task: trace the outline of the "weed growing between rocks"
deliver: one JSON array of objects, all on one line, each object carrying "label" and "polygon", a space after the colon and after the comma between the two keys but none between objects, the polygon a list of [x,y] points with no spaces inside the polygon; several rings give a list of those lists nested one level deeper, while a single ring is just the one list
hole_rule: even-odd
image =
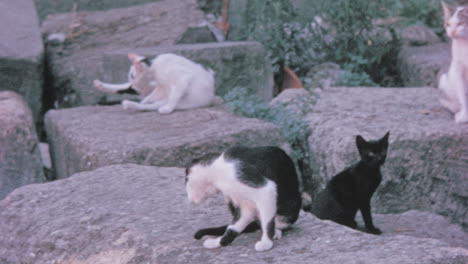
[{"label": "weed growing between rocks", "polygon": [[247,2],[244,27],[238,40],[253,40],[262,43],[266,48],[272,62],[276,85],[280,85],[283,79],[282,70],[284,66],[290,67],[304,82],[308,71],[314,66],[327,62],[334,62],[341,66],[343,73],[338,76],[338,85],[349,86],[401,86],[402,82],[397,66],[397,59],[401,44],[393,25],[378,25],[374,23],[379,19],[393,17],[398,17],[407,25],[421,23],[431,27],[437,33],[443,34],[439,13],[440,6],[436,0],[411,0],[405,1],[383,0],[341,0],[329,1],[305,0],[303,5],[308,11],[296,10],[289,0],[259,0]]},{"label": "weed growing between rocks", "polygon": [[297,163],[301,178],[303,190],[310,193],[314,188],[313,180],[310,176],[312,172],[309,165],[309,160],[308,139],[310,132],[308,125],[302,117],[307,113],[315,102],[315,97],[301,97],[294,101],[294,110],[288,107],[286,103],[280,103],[268,104],[259,97],[250,93],[246,88],[235,88],[224,96],[224,100],[229,110],[234,113],[244,117],[260,119],[274,124],[279,127],[283,136],[291,146],[292,150],[291,156]]}]

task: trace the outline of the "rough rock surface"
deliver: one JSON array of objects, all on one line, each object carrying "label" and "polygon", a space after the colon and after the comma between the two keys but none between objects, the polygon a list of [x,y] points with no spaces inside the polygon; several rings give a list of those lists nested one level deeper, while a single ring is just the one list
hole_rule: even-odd
[{"label": "rough rock surface", "polygon": [[399,57],[399,68],[404,85],[409,87],[424,86],[437,87],[438,85],[439,76],[448,70],[451,58],[450,51],[450,44],[446,43],[441,43],[432,45],[417,47],[404,46],[400,52]]},{"label": "rough rock surface", "polygon": [[230,218],[220,196],[215,197],[198,206],[190,205],[185,195],[183,169],[171,168],[159,168],[136,165],[115,165],[88,172],[84,172],[67,179],[40,185],[30,185],[17,190],[0,202],[0,262],[7,264],[17,263],[32,264],[58,263],[86,264],[105,263],[260,263],[338,263],[435,264],[440,263],[463,264],[468,257],[468,249],[452,247],[434,239],[424,239],[401,235],[389,236],[375,236],[352,230],[327,221],[321,221],[309,214],[303,214],[293,229],[285,233],[281,239],[276,241],[272,250],[265,252],[255,252],[254,245],[260,236],[259,232],[241,235],[230,246],[217,249],[203,249],[202,242],[192,239],[193,232],[200,228],[228,223]]},{"label": "rough rock surface", "polygon": [[448,216],[450,220],[468,227],[468,217],[466,205],[468,201],[468,124],[455,124],[452,115],[438,104],[436,88],[330,88],[319,94],[319,99],[313,110],[306,118],[312,131],[309,141],[312,168],[314,172],[312,176],[319,182],[323,184],[337,173],[358,160],[358,155],[354,137],[359,134],[366,139],[376,139],[381,137],[390,130],[390,145],[386,163],[382,169],[383,179],[373,198],[373,206],[378,212],[389,213],[416,209],[435,212],[442,215]]},{"label": "rough rock surface", "polygon": [[38,20],[33,0],[19,0],[15,1],[0,1],[0,26],[0,45],[0,81],[1,85],[0,90],[12,90],[17,92],[23,96],[31,108],[35,119],[38,119],[41,109],[42,87],[43,79],[42,75],[43,71],[43,58],[44,48],[42,43]]},{"label": "rough rock surface", "polygon": [[45,120],[47,135],[49,140],[53,164],[57,178],[65,178],[77,172],[90,170],[111,164],[132,163],[148,165],[186,167],[195,159],[211,153],[218,153],[235,144],[252,145],[280,145],[284,142],[277,127],[270,123],[254,119],[237,117],[219,108],[207,108],[184,111],[176,111],[167,115],[162,115],[156,112],[142,112],[123,110],[121,105],[111,106],[79,107],[75,108],[49,111],[46,115]]},{"label": "rough rock surface", "polygon": [[45,181],[40,157],[39,144],[34,125],[31,111],[21,96],[11,91],[0,92],[0,200],[16,188],[28,184],[41,182]]},{"label": "rough rock surface", "polygon": [[[425,238],[433,238],[447,243],[452,246],[468,248],[468,233],[463,230],[462,227],[456,224],[451,224],[448,219],[434,213],[414,210],[410,210],[399,214],[373,214],[374,224],[382,230],[384,236],[390,236],[401,235]],[[364,223],[360,214],[357,214],[357,221],[360,228],[364,227]]]},{"label": "rough rock surface", "polygon": [[403,28],[399,30],[400,37],[403,42],[403,44],[415,46],[430,45],[442,42],[441,40],[432,29],[427,26],[419,24],[414,24],[416,25],[411,25]]},{"label": "rough rock surface", "polygon": [[[145,48],[148,56],[154,56],[163,52],[171,52],[181,54],[212,68],[216,72],[217,92],[221,94],[235,86],[240,86],[260,91],[261,96],[266,95],[266,99],[271,99],[272,95],[273,80],[270,63],[264,48],[259,43],[229,43],[170,46],[176,43],[186,30],[193,26],[198,26],[203,20],[203,13],[196,9],[196,0],[162,0],[155,3],[127,8],[115,9],[107,11],[77,13],[74,17],[71,13],[50,16],[44,21],[42,29],[45,34],[52,34],[60,32],[66,33],[68,37],[62,44],[54,45],[47,45],[48,70],[51,74],[49,93],[54,94],[56,108],[109,103],[108,98],[94,88],[92,83],[94,79],[114,82],[127,80],[129,64],[127,57],[127,52],[146,52],[140,49]],[[72,23],[77,25],[73,30],[69,27]],[[116,64],[109,64],[109,60]],[[112,101],[117,97],[110,97]]]},{"label": "rough rock surface", "polygon": [[90,76],[97,78],[102,76],[102,54],[107,51],[113,51],[124,48],[132,48],[162,46],[172,45],[185,31],[190,26],[195,26],[203,21],[203,13],[197,9],[196,0],[162,0],[154,3],[126,8],[121,8],[104,11],[69,13],[51,15],[42,23],[42,30],[45,35],[57,33],[64,33],[67,37],[64,43],[58,45],[48,44],[46,48],[46,55],[48,62],[48,70],[51,76],[51,84],[48,92],[55,95],[59,107],[75,106],[77,101],[87,103],[89,99],[76,91],[77,87],[86,87],[90,90],[93,84],[89,82]]},{"label": "rough rock surface", "polygon": [[39,17],[41,21],[48,15],[58,13],[69,12],[72,10],[75,3],[77,4],[77,11],[105,10],[114,8],[125,7],[133,5],[145,4],[145,3],[161,1],[159,0],[134,0],[130,1],[126,0],[102,0],[98,1],[92,0],[33,0],[36,4]]}]

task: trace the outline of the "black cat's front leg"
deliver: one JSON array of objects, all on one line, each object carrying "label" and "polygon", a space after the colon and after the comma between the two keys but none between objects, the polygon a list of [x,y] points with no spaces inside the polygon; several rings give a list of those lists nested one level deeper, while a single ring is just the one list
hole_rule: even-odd
[{"label": "black cat's front leg", "polygon": [[371,214],[370,205],[370,200],[367,202],[363,202],[360,207],[360,209],[362,216],[364,220],[365,225],[367,232],[373,234],[378,235],[382,233],[380,229],[376,228],[373,223]]},{"label": "black cat's front leg", "polygon": [[217,248],[221,246],[225,246],[231,243],[239,234],[243,232],[246,227],[251,224],[254,219],[255,215],[255,211],[245,209],[240,211],[239,217],[235,223],[228,225],[223,235],[217,238],[212,238],[205,240],[203,244],[205,248]]},{"label": "black cat's front leg", "polygon": [[194,235],[194,238],[198,240],[204,237],[205,236],[220,236],[224,234],[228,225],[224,225],[224,226],[215,227],[202,229],[198,230]]}]

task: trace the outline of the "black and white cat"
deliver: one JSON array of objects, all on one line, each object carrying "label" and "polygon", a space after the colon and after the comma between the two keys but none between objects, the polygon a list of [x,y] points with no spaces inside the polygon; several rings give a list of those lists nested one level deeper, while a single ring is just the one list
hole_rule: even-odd
[{"label": "black and white cat", "polygon": [[359,135],[356,138],[356,143],[361,160],[357,163],[339,173],[328,182],[325,189],[317,194],[312,200],[311,212],[319,218],[323,220],[331,220],[338,223],[352,228],[356,228],[358,223],[354,220],[358,209],[360,210],[365,223],[366,231],[373,234],[381,234],[380,230],[374,226],[372,219],[370,202],[373,194],[380,183],[382,179],[380,168],[384,163],[387,155],[389,132],[387,132],[383,138],[375,141],[367,141]]},{"label": "black and white cat", "polygon": [[215,80],[213,71],[184,57],[174,54],[167,53],[159,55],[152,60],[132,53],[127,55],[132,63],[129,71],[128,78],[128,83],[120,84],[110,84],[95,80],[94,85],[98,90],[108,93],[136,93],[145,97],[140,103],[127,100],[122,101],[123,108],[147,111],[156,110],[163,114],[167,114],[177,109],[190,109],[208,106],[214,103],[215,95]]},{"label": "black and white cat", "polygon": [[264,251],[273,248],[273,239],[279,239],[282,234],[281,230],[286,229],[297,220],[301,206],[301,198],[298,179],[293,161],[284,151],[277,147],[246,147],[239,146],[230,148],[222,154],[195,164],[186,170],[186,190],[190,201],[197,204],[205,200],[209,196],[219,191],[223,194],[234,219],[231,224],[218,227],[202,229],[196,232],[195,238],[200,239],[205,235],[218,237],[205,240],[203,245],[207,248],[215,248],[228,245],[242,232],[253,232],[261,227],[262,233],[261,240],[256,243],[255,247],[256,251]]}]

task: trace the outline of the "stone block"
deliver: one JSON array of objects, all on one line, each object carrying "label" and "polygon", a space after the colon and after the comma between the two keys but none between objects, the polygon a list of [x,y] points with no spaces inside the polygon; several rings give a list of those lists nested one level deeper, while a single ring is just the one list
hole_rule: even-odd
[{"label": "stone block", "polygon": [[400,212],[410,209],[416,209],[435,212],[448,217],[451,221],[468,227],[468,217],[466,204],[468,199],[468,125],[455,123],[451,114],[439,105],[436,89],[432,88],[345,88],[330,88],[319,94],[319,99],[306,119],[312,131],[309,140],[309,145],[313,175],[322,185],[336,174],[358,160],[358,153],[355,144],[355,136],[359,134],[366,139],[378,139],[390,130],[390,143],[387,160],[382,169],[383,180],[373,197],[373,206],[376,211],[385,213]]},{"label": "stone block", "polygon": [[[76,106],[112,103],[126,97],[105,95],[93,87],[92,83],[95,78],[110,82],[127,81],[128,71],[130,64],[126,56],[127,52],[142,52],[149,56],[154,56],[163,52],[171,52],[182,55],[212,68],[216,73],[217,91],[218,95],[222,95],[228,90],[237,86],[242,86],[258,92],[263,98],[272,99],[273,77],[270,63],[264,48],[259,43],[215,43],[191,45],[174,45],[188,28],[199,25],[203,19],[203,15],[190,0],[184,0],[174,6],[174,1],[162,0],[156,3],[106,11],[71,14],[63,14],[51,16],[43,23],[43,33],[48,34],[65,33],[68,37],[63,43],[58,45],[50,43],[47,47],[47,56],[49,63],[48,70],[51,76],[50,93],[55,95],[56,100],[55,104],[56,108],[72,107]],[[77,25],[74,29],[70,30],[70,21]]]},{"label": "stone block", "polygon": [[43,73],[43,59],[44,49],[40,32],[38,18],[33,0],[19,0],[15,1],[0,1],[0,24],[3,25],[0,29],[0,81],[1,85],[0,90],[11,90],[21,94],[29,105],[33,113],[35,119],[38,120],[41,111],[42,97]]},{"label": "stone block", "polygon": [[102,64],[102,55],[106,52],[126,48],[130,49],[142,47],[149,47],[173,45],[178,38],[191,26],[196,26],[203,21],[203,13],[197,9],[197,4],[195,0],[161,0],[153,3],[125,8],[121,8],[104,11],[65,13],[48,16],[42,25],[42,31],[44,35],[59,34],[65,34],[66,38],[64,42],[58,45],[55,41],[46,45],[46,55],[48,63],[47,70],[50,76],[50,86],[46,92],[53,94],[56,99],[55,107],[68,107],[86,104],[96,104],[97,93],[92,86],[92,79],[102,78],[103,73]]},{"label": "stone block", "polygon": [[286,232],[281,239],[275,241],[274,249],[264,252],[255,252],[254,245],[260,238],[260,232],[240,235],[230,246],[214,249],[203,248],[202,241],[195,240],[192,236],[197,229],[232,222],[222,198],[218,196],[198,206],[188,204],[184,183],[184,170],[176,168],[161,168],[129,164],[108,166],[94,171],[80,173],[70,178],[40,185],[31,185],[18,189],[0,202],[0,263],[44,264],[49,263],[204,263],[310,263],[415,264],[465,264],[468,256],[467,248],[454,247],[434,239],[419,238],[397,234],[376,236],[357,231],[326,221],[321,221],[309,214],[302,214],[294,228]]},{"label": "stone block", "polygon": [[46,180],[44,176],[43,171],[39,148],[39,144],[35,128],[31,111],[22,97],[14,92],[8,91],[4,91],[0,93],[0,200],[13,190],[24,185],[43,182]]},{"label": "stone block", "polygon": [[45,19],[47,15],[58,13],[71,12],[75,3],[76,3],[77,7],[76,7],[79,12],[83,11],[104,10],[116,8],[121,8],[136,5],[146,4],[147,3],[160,1],[162,0],[134,0],[130,1],[126,0],[102,0],[98,1],[92,0],[34,0],[36,4],[39,17],[42,22]]},{"label": "stone block", "polygon": [[112,164],[131,163],[160,166],[175,166],[184,167],[189,165],[193,159],[198,158],[210,153],[220,153],[229,147],[237,144],[248,145],[280,145],[284,143],[278,128],[272,124],[255,119],[237,117],[219,108],[207,108],[184,111],[177,111],[167,115],[162,115],[156,112],[138,112],[125,110],[119,105],[114,106],[91,106],[57,110],[51,110],[46,114],[45,121],[47,136],[49,140],[53,165],[57,178],[65,178],[77,172],[90,170]]},{"label": "stone block", "polygon": [[427,86],[434,87],[438,87],[438,81],[441,74],[447,71],[451,60],[450,49],[451,51],[450,44],[446,43],[440,43],[438,44],[416,47],[403,46],[400,52],[398,60],[399,60],[399,66],[401,77],[405,86],[412,87]]}]

